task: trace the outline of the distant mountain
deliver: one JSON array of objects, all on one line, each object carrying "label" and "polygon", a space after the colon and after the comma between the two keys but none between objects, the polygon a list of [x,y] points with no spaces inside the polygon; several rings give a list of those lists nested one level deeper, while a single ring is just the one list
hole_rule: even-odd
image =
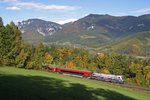
[{"label": "distant mountain", "polygon": [[62,30],[62,26],[56,23],[48,21],[46,21],[39,19],[28,19],[30,20],[21,21],[23,22],[18,22],[18,26],[21,31],[23,34],[23,38],[28,41],[34,42],[37,41],[35,42],[40,41],[42,41],[43,37],[47,36],[51,36],[52,35],[56,32],[60,32],[58,31]]},{"label": "distant mountain", "polygon": [[[92,50],[96,52],[103,51],[109,52],[113,50],[114,50],[120,53],[128,54],[133,53],[133,54],[142,55],[149,54],[148,49],[150,52],[149,43],[150,42],[142,42],[145,41],[143,40],[148,41],[150,35],[149,30],[150,32],[150,14],[139,16],[138,17],[134,16],[115,16],[107,15],[89,14],[89,15],[82,18],[74,22],[67,23],[63,25],[60,25],[56,23],[42,20],[38,19],[31,19],[24,21],[18,23],[18,25],[23,34],[22,35],[25,40],[32,43],[43,42],[46,44],[51,44],[64,45],[78,47],[83,47]],[[140,50],[139,51],[138,53],[135,53],[136,49]],[[126,48],[130,47],[130,49],[134,49],[133,51]],[[134,44],[134,42],[140,44]],[[138,48],[133,47],[137,46],[138,45]],[[141,52],[144,51],[143,53]]]},{"label": "distant mountain", "polygon": [[57,41],[57,44],[66,44],[64,43],[71,44],[76,44],[84,46],[92,47],[98,47],[107,43],[109,43],[116,39],[125,37],[131,35],[138,33],[136,32],[150,31],[150,15],[144,15],[136,17],[134,16],[121,16],[117,17],[109,15],[103,15],[91,14],[74,22],[67,23],[62,26],[63,27],[61,32],[45,38],[45,42],[49,42],[53,43]]},{"label": "distant mountain", "polygon": [[72,32],[79,33],[84,30],[86,30],[97,29],[97,28],[113,37],[119,37],[124,36],[138,32],[147,31],[149,31],[150,29],[150,14],[148,15],[143,15],[138,17],[132,16],[123,16],[117,17],[109,15],[103,15],[91,14],[87,16],[78,20],[73,23],[69,23],[64,25],[64,31],[67,32]]},{"label": "distant mountain", "polygon": [[150,57],[150,32],[142,32],[135,34],[131,36],[129,36],[114,42],[101,48],[100,52],[101,51],[105,50],[104,51],[106,52],[107,51],[112,51],[112,50],[118,53],[123,54],[138,55],[146,56]]}]

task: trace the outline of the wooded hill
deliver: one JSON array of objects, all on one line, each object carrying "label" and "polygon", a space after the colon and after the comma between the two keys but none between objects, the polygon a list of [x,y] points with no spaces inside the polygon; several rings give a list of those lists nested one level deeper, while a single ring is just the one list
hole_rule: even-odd
[{"label": "wooded hill", "polygon": [[[106,15],[90,14],[74,22],[67,23],[63,25],[60,25],[56,23],[39,19],[31,19],[23,21],[18,24],[19,28],[23,33],[22,35],[23,39],[29,42],[34,44],[38,43],[43,42],[46,44],[53,44],[69,46],[76,47],[81,47],[86,48],[91,51],[94,52],[99,52],[106,51],[104,52],[116,51],[117,53],[126,54],[131,54],[141,56],[145,56],[150,55],[149,50],[150,52],[148,40],[150,39],[148,35],[150,30],[150,16],[149,14],[138,16],[116,16]],[[136,53],[135,49],[138,49]],[[141,36],[141,38],[138,37]]]},{"label": "wooded hill", "polygon": [[144,59],[130,56],[122,55],[118,54],[114,52],[108,53],[104,53],[90,54],[88,50],[77,48],[58,47],[54,46],[49,47],[41,43],[38,45],[34,45],[24,42],[21,37],[21,32],[16,25],[12,22],[11,23],[6,25],[5,27],[3,24],[2,19],[0,19],[0,66],[14,66],[20,68],[30,69],[34,69],[45,70],[48,66],[63,67],[76,69],[80,69],[92,71],[96,71],[106,73],[116,74],[120,74],[125,76],[126,82],[133,83],[144,86],[150,86],[150,59],[146,58]]}]

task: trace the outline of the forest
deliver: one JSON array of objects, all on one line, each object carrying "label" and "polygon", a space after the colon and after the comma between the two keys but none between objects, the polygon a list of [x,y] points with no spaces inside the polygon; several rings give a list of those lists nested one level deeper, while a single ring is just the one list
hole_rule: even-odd
[{"label": "forest", "polygon": [[124,75],[125,79],[127,83],[138,84],[136,85],[150,87],[150,59],[148,58],[141,58],[128,55],[124,55],[118,54],[114,52],[108,53],[104,53],[99,51],[99,53],[91,54],[88,50],[81,48],[61,47],[53,45],[49,46],[45,45],[41,43],[37,45],[30,44],[23,41],[21,36],[21,32],[16,25],[12,22],[10,24],[4,25],[2,19],[0,19],[0,66],[10,66],[8,67],[14,66],[18,68],[30,69],[41,70],[47,70],[47,66],[63,67],[67,68],[78,69],[88,70],[93,72],[97,71],[98,72],[116,74]]}]

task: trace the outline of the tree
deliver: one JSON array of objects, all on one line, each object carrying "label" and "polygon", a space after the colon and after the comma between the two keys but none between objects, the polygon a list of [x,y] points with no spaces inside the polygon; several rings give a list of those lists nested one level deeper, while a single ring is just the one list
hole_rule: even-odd
[{"label": "tree", "polygon": [[149,66],[145,66],[143,69],[143,72],[145,77],[144,77],[146,81],[145,80],[145,85],[148,86],[150,85],[150,64]]},{"label": "tree", "polygon": [[1,49],[0,47],[1,51],[2,58],[3,60],[3,64],[6,65],[10,65],[8,66],[15,65],[16,65],[16,56],[20,53],[22,40],[21,35],[21,33],[17,26],[12,22],[11,21],[10,25],[8,24],[3,30],[0,35],[1,35],[0,39],[1,43]]},{"label": "tree", "polygon": [[1,17],[0,18],[0,27],[1,27],[5,26],[3,25],[3,21]]},{"label": "tree", "polygon": [[21,47],[22,47],[22,48],[19,54],[16,58],[17,67],[22,68],[26,68],[27,66],[27,62],[31,59],[33,52],[32,53],[33,49],[32,45],[23,43]]},{"label": "tree", "polygon": [[66,67],[69,68],[73,68],[71,69],[76,68],[76,66],[74,62],[72,61],[70,61],[66,63]]},{"label": "tree", "polygon": [[94,59],[97,66],[97,69],[100,70],[106,67],[106,63],[107,55],[102,53],[97,53],[99,54],[96,54]]},{"label": "tree", "polygon": [[48,66],[49,65],[52,63],[53,59],[53,58],[50,53],[46,52],[44,56],[44,65]]},{"label": "tree", "polygon": [[6,27],[4,26],[3,25],[2,19],[0,17],[0,55],[1,53],[0,58],[0,64],[7,65],[16,65],[16,56],[20,53],[21,47],[20,47],[22,42],[21,33],[17,26],[12,22],[11,23],[6,25]]},{"label": "tree", "polygon": [[29,66],[26,68],[37,69],[42,69],[43,64],[44,60],[45,48],[43,44],[41,42],[35,49],[35,51],[33,55],[33,56],[30,61],[29,61],[27,66]]},{"label": "tree", "polygon": [[3,64],[3,58],[5,50],[4,49],[4,42],[3,44],[4,40],[4,36],[5,32],[3,31],[5,31],[5,27],[3,26],[3,22],[1,16],[0,19],[0,65]]}]

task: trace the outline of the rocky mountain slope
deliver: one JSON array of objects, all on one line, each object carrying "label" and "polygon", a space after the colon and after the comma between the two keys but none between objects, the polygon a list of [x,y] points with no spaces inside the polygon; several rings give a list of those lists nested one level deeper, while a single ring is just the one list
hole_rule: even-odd
[{"label": "rocky mountain slope", "polygon": [[[92,48],[93,50],[112,51],[109,49],[115,49],[112,47],[115,47],[117,52],[122,53],[128,53],[128,51],[123,51],[123,49],[120,51],[119,47],[120,48],[125,48],[127,47],[128,43],[132,45],[133,42],[128,42],[132,40],[134,36],[137,37],[145,37],[143,38],[134,38],[136,42],[136,40],[138,40],[142,42],[140,43],[144,43],[143,40],[145,39],[147,40],[145,36],[150,35],[149,30],[150,32],[150,14],[139,16],[138,17],[134,16],[117,16],[105,15],[91,14],[89,15],[84,17],[74,22],[67,23],[63,25],[60,25],[56,23],[42,20],[38,19],[31,19],[24,21],[18,23],[18,25],[23,34],[22,34],[24,39],[29,42],[33,43],[40,42],[44,42],[47,44],[67,45],[72,46]],[[127,42],[126,47],[122,47],[125,42]],[[148,48],[145,46],[141,46],[138,48]],[[131,36],[132,38],[125,39]],[[142,53],[137,53],[140,54],[144,54]],[[110,46],[110,45],[110,44],[114,46]],[[149,44],[144,44],[146,45],[148,45]],[[143,49],[139,50],[142,51],[142,50]],[[137,35],[140,34],[142,35]],[[135,46],[130,46],[133,47]]]},{"label": "rocky mountain slope", "polygon": [[21,21],[23,22],[18,22],[18,26],[21,31],[22,31],[23,37],[23,38],[29,42],[29,41],[32,42],[38,42],[42,41],[44,37],[53,35],[55,32],[60,32],[58,31],[62,30],[62,26],[56,23],[48,21],[46,21],[39,19],[28,19],[30,20]]},{"label": "rocky mountain slope", "polygon": [[102,30],[101,31],[105,32],[114,37],[126,36],[126,35],[138,32],[147,31],[149,31],[150,29],[150,14],[148,15],[144,15],[136,17],[134,16],[119,16],[119,17],[108,15],[103,15],[91,14],[87,16],[78,20],[73,23],[69,23],[64,25],[64,31],[68,32],[72,32],[79,33],[84,30],[89,30],[98,28]]}]

